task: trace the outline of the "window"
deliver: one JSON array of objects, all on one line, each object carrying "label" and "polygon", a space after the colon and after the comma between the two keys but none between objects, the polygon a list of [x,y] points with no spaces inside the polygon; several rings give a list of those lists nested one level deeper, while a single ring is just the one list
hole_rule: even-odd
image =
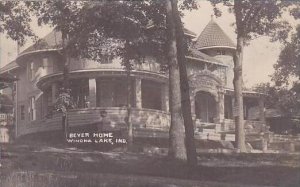
[{"label": "window", "polygon": [[147,80],[142,80],[142,107],[145,108],[151,109],[162,110],[162,103],[161,88],[161,84],[153,81]]},{"label": "window", "polygon": [[32,80],[34,77],[34,63],[32,62],[30,62],[28,66],[28,76],[29,80]]},{"label": "window", "polygon": [[36,120],[36,116],[35,101],[35,97],[33,96],[29,98],[29,103],[30,101],[29,105],[30,103],[29,108],[29,119],[32,121]]},{"label": "window", "polygon": [[[104,80],[102,79],[100,80],[101,79],[97,80],[97,106],[102,107],[123,107],[127,105],[127,80],[125,79],[113,79],[115,80],[110,79]],[[134,94],[133,94],[131,96],[131,104],[134,108]],[[133,93],[133,81],[131,83],[132,90],[131,92]]]},{"label": "window", "polygon": [[48,57],[47,59],[46,57],[42,59],[42,65],[43,69],[47,67],[48,67]]},{"label": "window", "polygon": [[78,108],[87,108],[87,98],[89,94],[89,84],[88,79],[74,79],[76,80],[72,80],[71,83],[70,88],[71,86],[71,96],[77,107]]},{"label": "window", "polygon": [[20,118],[21,120],[25,120],[25,107],[26,106],[22,105],[20,107]]},{"label": "window", "polygon": [[224,115],[225,119],[233,119],[233,101],[231,96],[227,95],[225,95],[224,98]]}]

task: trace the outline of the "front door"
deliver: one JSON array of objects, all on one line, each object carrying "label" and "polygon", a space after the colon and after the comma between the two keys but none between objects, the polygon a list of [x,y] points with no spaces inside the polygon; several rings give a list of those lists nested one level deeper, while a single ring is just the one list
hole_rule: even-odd
[{"label": "front door", "polygon": [[196,117],[198,120],[199,118],[201,122],[213,123],[215,118],[216,118],[216,101],[213,95],[207,92],[200,91],[196,93],[195,100],[195,107]]}]

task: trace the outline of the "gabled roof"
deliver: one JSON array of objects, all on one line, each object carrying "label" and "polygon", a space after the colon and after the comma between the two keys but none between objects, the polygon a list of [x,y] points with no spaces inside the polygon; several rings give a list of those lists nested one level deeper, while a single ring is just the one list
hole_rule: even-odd
[{"label": "gabled roof", "polygon": [[18,68],[20,66],[15,62],[17,61],[13,61],[7,64],[1,68],[0,69],[0,74],[1,74],[8,71]]},{"label": "gabled roof", "polygon": [[184,34],[193,38],[196,38],[197,35],[195,35],[197,34],[184,27],[183,30],[184,30]]},{"label": "gabled roof", "polygon": [[210,48],[220,47],[225,48],[230,48],[235,49],[236,47],[232,40],[231,40],[217,23],[212,19],[207,25],[199,36],[195,43],[194,47],[198,50]]},{"label": "gabled roof", "polygon": [[27,53],[28,53],[40,50],[58,49],[61,47],[62,41],[62,36],[61,32],[57,31],[55,29],[43,38],[38,41],[34,44],[29,47],[23,51],[21,52],[19,56],[21,56]]}]

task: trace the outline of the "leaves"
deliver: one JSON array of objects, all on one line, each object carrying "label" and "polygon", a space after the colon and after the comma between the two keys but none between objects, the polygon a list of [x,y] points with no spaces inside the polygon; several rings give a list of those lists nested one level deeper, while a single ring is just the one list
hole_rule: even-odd
[{"label": "leaves", "polygon": [[299,98],[300,84],[295,82],[290,90],[288,87],[277,86],[273,86],[272,87],[270,83],[263,83],[254,87],[253,90],[257,91],[258,92],[266,94],[265,101],[266,108],[273,108],[277,109],[287,116],[292,116],[299,113],[300,111],[300,96]]},{"label": "leaves", "polygon": [[255,1],[251,0],[247,0],[235,1],[234,5],[231,4],[231,1],[225,0],[210,0],[210,1],[214,7],[214,12],[217,17],[222,15],[219,9],[215,6],[220,3],[223,3],[224,5],[229,7],[229,11],[234,13],[236,17],[236,33],[240,36],[246,39],[245,43],[246,42],[259,36],[263,35],[267,35],[272,37],[272,41],[277,40],[285,40],[288,36],[288,34],[291,29],[290,25],[287,22],[280,19],[285,9],[283,8],[292,5],[284,1],[270,0],[267,1],[263,0],[257,0]]},{"label": "leaves", "polygon": [[70,90],[61,89],[58,97],[55,102],[55,110],[58,111],[65,113],[66,113],[67,109],[74,108],[75,108],[75,104],[70,94]]},{"label": "leaves", "polygon": [[287,42],[281,52],[279,56],[279,58],[277,62],[274,66],[275,70],[275,72],[272,76],[272,80],[275,81],[276,85],[280,86],[281,85],[287,85],[289,84],[291,80],[300,78],[300,24],[296,29],[296,31],[292,36],[291,42]]},{"label": "leaves", "polygon": [[33,37],[35,36],[30,27],[29,23],[31,22],[31,18],[28,9],[26,8],[24,3],[17,1],[1,1],[0,4],[0,31],[1,33],[5,33],[7,36],[13,40],[17,41],[19,45],[23,45],[26,40],[26,37]]}]

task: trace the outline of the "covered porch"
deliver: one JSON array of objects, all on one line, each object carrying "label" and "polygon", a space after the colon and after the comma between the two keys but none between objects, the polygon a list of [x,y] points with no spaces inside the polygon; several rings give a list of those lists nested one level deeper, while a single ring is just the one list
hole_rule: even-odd
[{"label": "covered porch", "polygon": [[[128,91],[126,74],[122,72],[112,72],[104,74],[101,72],[89,74],[70,74],[70,80],[71,96],[76,106],[74,110],[83,111],[89,111],[94,114],[96,111],[105,110],[108,112],[108,116],[117,123],[124,123],[126,111]],[[132,107],[135,125],[148,127],[152,126],[156,128],[163,126],[169,125],[169,121],[164,119],[168,118],[169,106],[169,93],[168,89],[167,78],[159,76],[152,76],[145,74],[141,74],[138,72],[134,72],[130,78],[131,95],[130,98],[130,106]],[[52,111],[62,85],[62,81],[60,76],[57,76],[39,84],[39,85],[43,91],[44,104],[42,107],[44,118],[51,118]],[[80,114],[76,119],[81,120],[84,116]],[[117,110],[120,115],[114,115]],[[93,121],[90,117],[86,119]],[[96,116],[100,117],[98,112]],[[71,123],[76,123],[76,120]],[[88,125],[89,122],[85,120]]]}]

